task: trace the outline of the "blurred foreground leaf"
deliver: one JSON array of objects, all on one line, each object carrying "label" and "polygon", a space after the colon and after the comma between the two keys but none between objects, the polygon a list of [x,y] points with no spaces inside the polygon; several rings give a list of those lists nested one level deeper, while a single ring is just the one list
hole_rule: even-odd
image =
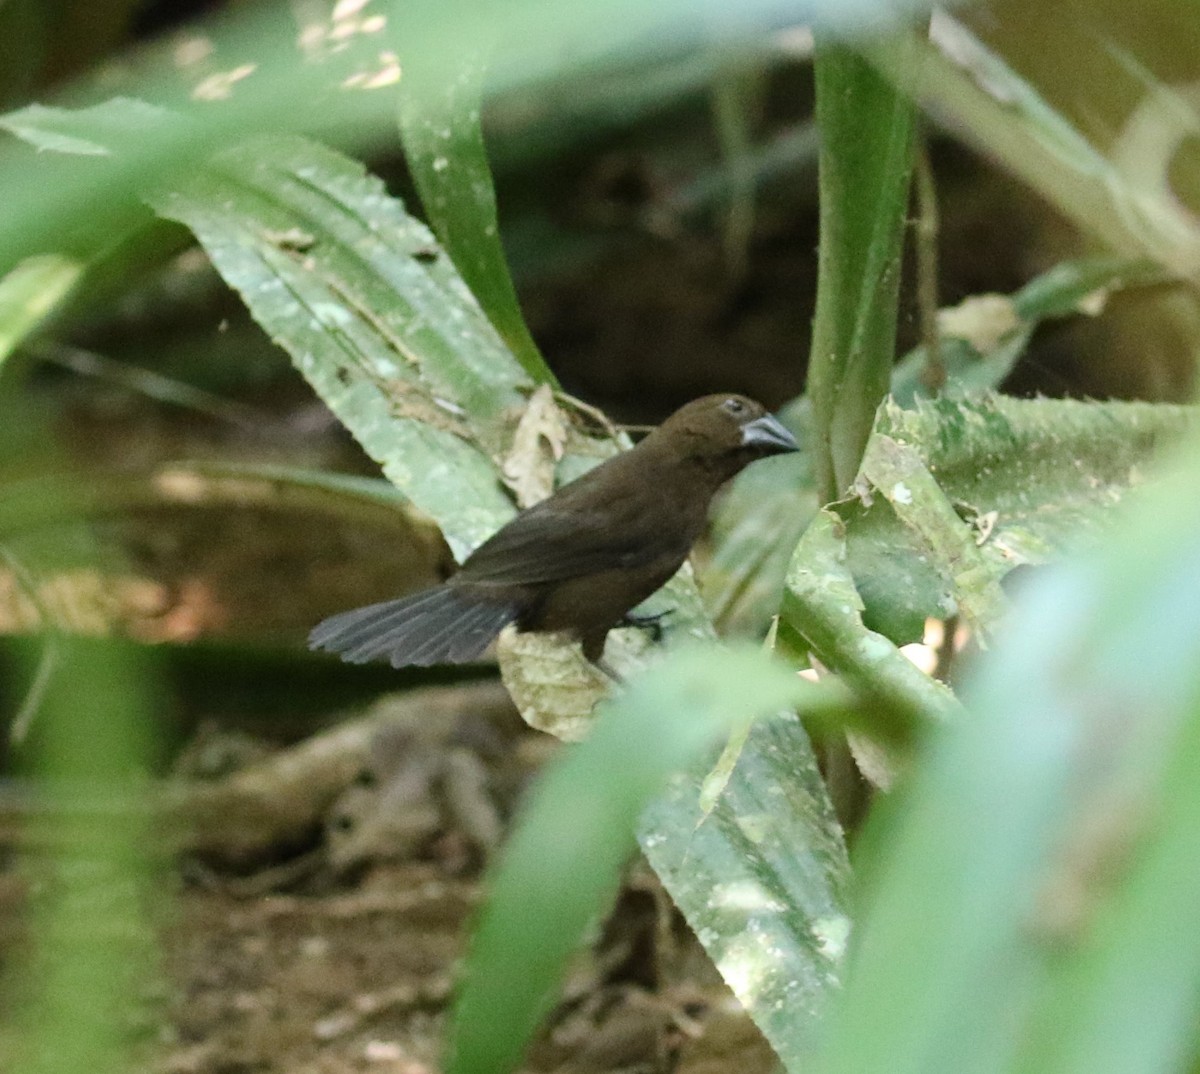
[{"label": "blurred foreground leaf", "polygon": [[42,879],[31,909],[28,955],[8,971],[19,975],[10,1007],[18,1032],[11,1055],[0,1054],[6,1068],[37,1074],[57,1074],[66,1069],[116,1072],[130,1069],[128,1020],[153,985],[155,930],[150,908],[163,887],[146,847],[152,845],[147,806],[116,824],[103,809],[79,809],[79,798],[111,796],[125,804],[151,757],[153,669],[111,649],[86,655],[68,645],[61,645],[33,735],[37,774],[56,821],[49,825],[43,869],[49,864],[50,877]]},{"label": "blurred foreground leaf", "polygon": [[[588,6],[541,0],[509,0],[505,4],[461,0],[443,3],[375,3],[370,16],[383,18],[377,33],[340,33],[348,5],[309,7],[270,3],[244,5],[198,24],[216,56],[253,56],[249,71],[214,87],[194,84],[182,118],[129,142],[106,170],[31,167],[27,154],[0,153],[0,263],[9,265],[31,255],[57,249],[79,226],[107,226],[120,202],[187,172],[216,150],[256,132],[305,131],[348,145],[375,139],[394,124],[389,97],[395,56],[414,49],[436,69],[453,68],[457,57],[494,50],[489,80],[493,91],[540,85],[583,68],[675,55],[702,46],[724,49],[796,22],[848,33],[928,6],[913,0],[900,12],[878,0],[751,0],[709,11],[707,0],[666,0],[653,6],[631,0],[608,0]],[[155,103],[179,97],[179,66],[152,55],[131,57],[125,83],[129,93]],[[306,43],[334,47],[297,48],[297,38]],[[394,53],[392,64],[380,63],[388,52]]]},{"label": "blurred foreground leaf", "polygon": [[1194,492],[1200,447],[1194,440],[1172,479],[1129,500],[1121,527],[1100,554],[1032,581],[1000,644],[982,663],[964,696],[974,715],[939,734],[907,794],[894,801],[866,844],[867,896],[849,980],[824,1070],[834,1074],[868,1071],[1057,1074],[1165,1074],[1185,1069],[1196,1051],[1200,942],[1192,921],[1200,890],[1194,843],[1200,808],[1200,502]]},{"label": "blurred foreground leaf", "polygon": [[117,97],[89,107],[77,109],[55,108],[34,104],[0,116],[0,127],[40,150],[70,155],[111,157],[128,148],[135,139],[147,139],[181,122],[181,117],[168,110],[138,99]]},{"label": "blurred foreground leaf", "polygon": [[0,279],[0,363],[48,318],[70,293],[83,270],[82,264],[75,260],[55,255],[42,255],[22,262]]},{"label": "blurred foreground leaf", "polygon": [[[677,868],[689,852],[696,865],[664,880],[703,886],[709,913],[693,925],[702,937],[707,930],[726,934],[739,945],[735,986],[740,995],[750,991],[750,1010],[759,1007],[757,991],[788,997],[787,1018],[799,1043],[835,976],[849,924],[837,905],[812,906],[812,890],[826,886],[830,862],[820,854],[805,862],[813,847],[796,847],[795,885],[779,891],[750,882],[733,860],[710,860],[706,828],[731,822],[713,817],[700,828],[680,823],[679,809],[698,810],[696,783],[680,774],[710,751],[721,733],[789,706],[822,707],[840,701],[840,693],[805,681],[757,651],[708,647],[678,650],[605,704],[588,738],[549,767],[534,791],[493,875],[473,940],[451,1032],[450,1074],[502,1074],[514,1068],[540,1019],[548,1010],[569,957],[616,890],[622,868],[634,848],[634,822],[672,776],[674,789],[651,804],[648,818],[672,821],[643,842],[652,858],[662,840],[671,839]],[[780,984],[771,979],[789,972],[789,960],[757,926],[764,913],[776,919],[799,908],[805,917],[817,909],[809,938],[820,983],[803,978]],[[759,779],[759,813],[741,815],[740,823],[760,839],[778,839],[777,818],[810,791],[791,782]],[[834,856],[841,845],[830,820]],[[799,722],[790,712],[770,722]]]}]

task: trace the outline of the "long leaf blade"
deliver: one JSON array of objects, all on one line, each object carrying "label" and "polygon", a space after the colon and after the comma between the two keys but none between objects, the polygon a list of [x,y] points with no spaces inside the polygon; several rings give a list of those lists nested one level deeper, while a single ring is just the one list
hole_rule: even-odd
[{"label": "long leaf blade", "polygon": [[[480,916],[453,1020],[449,1074],[503,1074],[515,1066],[586,927],[615,892],[621,868],[634,847],[633,829],[639,814],[672,776],[695,764],[721,731],[792,704],[819,705],[831,699],[828,692],[771,663],[760,651],[706,648],[677,651],[605,705],[589,736],[544,775],[507,846],[499,869],[492,875],[487,903]],[[743,927],[759,890],[739,882],[740,872],[716,871],[719,881],[690,869],[685,882],[706,885],[709,902],[727,919],[704,926],[738,934],[743,956],[741,970],[749,987],[763,984],[762,976],[786,970],[766,934]],[[676,802],[683,796],[695,810],[696,785],[685,780],[683,794],[660,798],[652,810],[669,815],[677,852],[691,847],[713,870],[730,863],[708,859],[703,846],[703,829],[680,825]],[[848,927],[839,911],[835,919],[824,919],[826,973],[832,978]],[[795,983],[790,1018],[814,997]],[[770,809],[771,789],[786,790],[769,783],[760,789],[762,809]],[[826,862],[818,861],[813,879],[819,888]],[[804,891],[790,892],[804,905]]]},{"label": "long leaf blade", "polygon": [[836,499],[854,480],[873,425],[875,409],[886,395],[894,359],[899,270],[913,152],[914,108],[856,53],[845,46],[820,42],[815,59],[818,121],[821,129],[820,181],[820,233],[817,302],[808,377],[808,393],[813,405],[815,465],[822,503]]},{"label": "long leaf blade", "polygon": [[425,70],[419,55],[406,61],[399,110],[401,134],[407,160],[430,225],[467,284],[526,373],[537,382],[557,384],[529,331],[521,311],[501,241],[494,186],[483,136],[484,63],[479,56],[460,57],[455,71],[440,63],[435,72]]}]

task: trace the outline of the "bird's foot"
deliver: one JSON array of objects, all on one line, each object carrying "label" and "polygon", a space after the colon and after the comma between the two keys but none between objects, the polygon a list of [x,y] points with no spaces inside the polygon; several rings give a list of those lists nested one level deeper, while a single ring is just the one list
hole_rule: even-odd
[{"label": "bird's foot", "polygon": [[663,620],[671,615],[675,609],[665,609],[657,613],[646,615],[637,615],[627,614],[618,622],[618,627],[629,627],[646,630],[654,643],[661,642],[663,634]]}]

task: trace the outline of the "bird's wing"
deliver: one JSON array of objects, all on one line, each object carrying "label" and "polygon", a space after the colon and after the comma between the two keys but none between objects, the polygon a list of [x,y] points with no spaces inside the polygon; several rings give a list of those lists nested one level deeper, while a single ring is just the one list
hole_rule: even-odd
[{"label": "bird's wing", "polygon": [[463,581],[502,585],[533,585],[556,582],[615,568],[635,568],[663,554],[661,536],[657,541],[648,519],[619,517],[628,514],[619,508],[614,512],[610,506],[560,502],[557,496],[522,513],[482,545],[465,561],[460,576]]}]

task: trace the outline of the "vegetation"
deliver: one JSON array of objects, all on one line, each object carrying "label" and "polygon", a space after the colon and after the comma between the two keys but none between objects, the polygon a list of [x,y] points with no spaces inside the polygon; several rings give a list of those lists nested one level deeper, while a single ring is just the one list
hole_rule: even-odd
[{"label": "vegetation", "polygon": [[[518,305],[520,270],[590,257],[566,241],[516,242],[539,231],[538,210],[515,194],[512,280],[489,155],[503,189],[547,183],[578,146],[643,133],[680,102],[710,101],[721,160],[695,195],[722,226],[731,276],[749,271],[756,199],[810,182],[811,124],[796,118],[766,141],[755,134],[769,94],[812,74],[819,139],[819,259],[806,392],[781,410],[806,450],[746,474],[726,496],[698,574],[686,568],[652,603],[671,612],[665,647],[623,637],[609,652],[627,682],[611,690],[554,640],[502,642],[501,675],[533,723],[581,741],[547,767],[491,871],[451,1018],[446,1069],[453,1074],[515,1070],[587,929],[607,907],[637,846],[789,1072],[1158,1072],[1198,1070],[1195,829],[1200,818],[1200,503],[1194,493],[1200,448],[1189,383],[1200,344],[1200,190],[1195,86],[1182,86],[1198,14],[1161,0],[1157,35],[1096,4],[1021,19],[1025,4],[948,15],[865,0],[743,1],[720,19],[694,1],[461,4],[239,6],[115,61],[133,6],[103,3],[114,31],[88,45],[55,6],[11,5],[37,27],[9,72],[0,173],[0,346],[5,466],[0,535],[11,604],[7,655],[13,772],[34,776],[54,857],[53,877],[30,902],[29,956],[10,985],[19,1000],[3,1044],[23,1070],[117,1070],[128,1062],[120,1012],[154,965],[145,905],[161,884],[153,771],[168,748],[154,713],[164,670],[118,612],[98,624],[67,615],[49,580],[88,573],[120,577],[96,533],[131,511],[235,506],[265,494],[308,514],[389,528],[411,561],[431,558],[431,519],[459,560],[531,497],[629,443],[600,413],[563,393],[554,353],[540,351]],[[221,400],[222,386],[253,383],[239,350],[272,340],[386,476],[384,482],[249,452],[243,463],[121,459],[84,468],[42,390],[49,362],[80,361],[74,341],[170,279],[195,243],[262,332],[196,333],[188,345],[210,369],[193,384],[182,359],[115,371],[147,395],[242,426],[259,420],[249,405]],[[1070,238],[1043,271],[1011,289],[937,310],[937,127],[1031,190]],[[1120,401],[1010,394],[1038,332],[1124,302],[1152,323]],[[281,631],[244,622],[231,644],[251,661],[282,638],[293,651],[315,613]],[[944,623],[938,678],[920,670],[901,650]],[[408,172],[387,186],[360,163],[400,140]],[[1046,56],[1083,39],[1102,56]],[[954,629],[968,631],[973,655],[955,660]],[[729,354],[728,386],[743,387],[742,359]],[[536,123],[504,122],[537,99]],[[46,79],[67,69],[75,78],[47,96]],[[98,876],[117,897],[89,906]],[[97,644],[95,634],[134,633],[134,642]],[[795,22],[817,35],[797,55]],[[157,347],[156,326],[128,349]],[[914,347],[897,360],[898,325]]]}]

